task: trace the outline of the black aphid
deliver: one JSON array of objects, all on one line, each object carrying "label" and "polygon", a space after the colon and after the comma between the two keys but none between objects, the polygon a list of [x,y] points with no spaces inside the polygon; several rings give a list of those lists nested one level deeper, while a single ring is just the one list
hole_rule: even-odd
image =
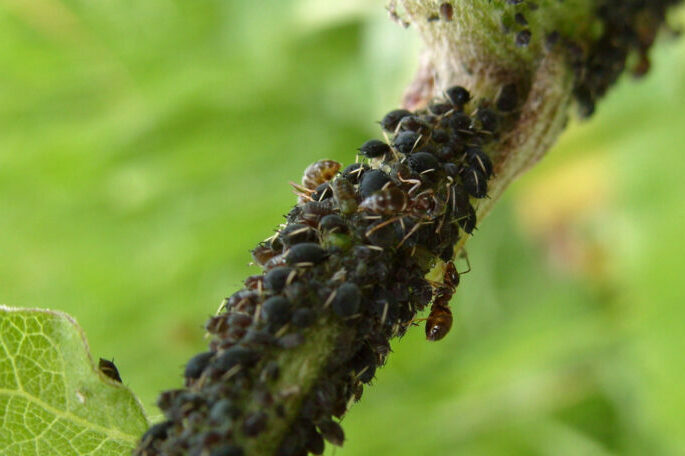
[{"label": "black aphid", "polygon": [[316,232],[309,226],[304,224],[294,223],[288,225],[279,232],[279,237],[285,246],[289,247],[294,245],[306,242],[312,242],[317,239]]},{"label": "black aphid", "polygon": [[333,232],[344,233],[348,231],[348,227],[343,218],[336,214],[331,214],[323,217],[319,223],[319,230],[326,232]]},{"label": "black aphid", "polygon": [[113,361],[108,360],[101,358],[99,360],[98,367],[101,372],[108,377],[113,380],[120,383],[122,382],[120,375],[116,366]]},{"label": "black aphid", "polygon": [[465,105],[471,100],[471,96],[467,89],[461,86],[452,86],[445,91],[446,99],[459,109],[463,109],[464,105]]},{"label": "black aphid", "polygon": [[224,372],[238,365],[249,367],[255,364],[259,358],[259,354],[254,350],[236,345],[230,348],[216,357],[212,363],[213,367]]},{"label": "black aphid", "polygon": [[287,299],[281,296],[273,296],[265,301],[262,306],[261,313],[261,317],[266,321],[275,325],[282,325],[288,322],[291,316],[291,304]]},{"label": "black aphid", "polygon": [[362,177],[362,179],[359,185],[359,194],[362,199],[366,198],[382,188],[386,183],[390,182],[390,177],[381,170],[375,169],[366,172]]},{"label": "black aphid", "polygon": [[357,379],[364,383],[369,383],[374,377],[377,365],[376,357],[375,353],[368,345],[364,344],[360,350],[354,355],[350,363],[351,366],[354,371],[354,374]]},{"label": "black aphid", "polygon": [[336,422],[330,419],[326,419],[316,423],[324,438],[332,444],[337,446],[341,446],[344,442],[344,432],[341,426]]},{"label": "black aphid", "polygon": [[358,286],[355,283],[347,282],[337,288],[332,304],[333,311],[339,316],[344,318],[349,317],[357,313],[359,309],[361,300],[361,293]]},{"label": "black aphid", "polygon": [[532,35],[531,31],[527,29],[526,29],[517,33],[515,38],[515,42],[517,46],[523,47],[527,46],[530,42]]},{"label": "black aphid", "polygon": [[477,121],[478,121],[480,129],[490,132],[495,132],[497,129],[499,121],[496,113],[492,110],[488,108],[482,107],[477,110],[475,116]]},{"label": "black aphid", "polygon": [[413,131],[402,131],[397,135],[393,141],[393,145],[395,149],[399,152],[403,154],[410,154],[418,144],[421,136],[417,133]]},{"label": "black aphid", "polygon": [[362,163],[354,163],[344,168],[341,175],[354,184],[358,183],[362,175],[365,171],[369,169],[369,165]]},{"label": "black aphid", "polygon": [[253,437],[258,435],[265,430],[267,425],[268,419],[268,415],[263,411],[256,411],[246,416],[245,420],[243,424],[243,431],[248,437]]},{"label": "black aphid", "polygon": [[411,115],[410,111],[403,109],[399,109],[388,112],[380,122],[381,127],[385,130],[389,132],[394,132],[402,118]]},{"label": "black aphid", "polygon": [[277,344],[282,348],[287,349],[291,349],[296,347],[300,345],[304,342],[304,336],[300,333],[290,333],[279,338]]},{"label": "black aphid", "polygon": [[386,143],[382,141],[376,139],[372,139],[367,141],[358,149],[361,154],[368,158],[376,158],[384,156],[386,154],[391,152],[390,146]]},{"label": "black aphid", "polygon": [[455,177],[458,175],[459,169],[458,165],[455,164],[450,162],[448,162],[443,164],[443,169],[444,167],[445,172],[448,176]]},{"label": "black aphid", "polygon": [[295,245],[289,249],[286,255],[286,262],[291,265],[306,264],[317,264],[325,260],[327,255],[325,250],[316,243],[308,242]]},{"label": "black aphid", "polygon": [[418,152],[413,154],[412,154],[407,157],[407,162],[409,166],[413,171],[417,173],[421,173],[426,172],[430,170],[437,170],[441,167],[438,161],[432,154],[425,152]]},{"label": "black aphid", "polygon": [[228,315],[227,322],[229,326],[234,326],[244,328],[248,327],[252,322],[252,316],[242,313],[234,312]]},{"label": "black aphid", "polygon": [[496,102],[496,106],[498,110],[504,112],[508,112],[512,111],[517,108],[518,102],[518,94],[517,89],[515,84],[511,83],[503,86],[501,89]]},{"label": "black aphid", "polygon": [[487,178],[480,170],[472,166],[469,166],[461,171],[460,174],[464,188],[468,194],[476,198],[484,198],[487,194]]},{"label": "black aphid", "polygon": [[141,440],[144,444],[153,440],[162,440],[167,437],[168,429],[173,425],[173,421],[163,421],[165,422],[158,423],[154,425],[142,436]]},{"label": "black aphid", "polygon": [[528,22],[523,14],[519,12],[515,14],[514,18],[517,23],[522,26],[527,26],[528,24]]},{"label": "black aphid", "polygon": [[276,267],[268,272],[264,277],[264,289],[272,291],[278,293],[282,291],[290,277],[293,277],[294,269],[287,267]]},{"label": "black aphid", "polygon": [[186,378],[195,379],[199,378],[204,370],[208,365],[210,360],[216,354],[210,351],[198,354],[189,360],[185,368],[184,375]]},{"label": "black aphid", "polygon": [[233,419],[237,419],[241,413],[241,409],[230,400],[228,399],[221,399],[212,405],[209,414],[210,420],[216,423],[226,423]]},{"label": "black aphid", "polygon": [[446,114],[448,112],[453,109],[452,105],[448,103],[433,103],[428,106],[428,110],[433,114],[439,116]]},{"label": "black aphid", "polygon": [[311,195],[311,198],[315,201],[322,201],[329,198],[333,196],[333,194],[329,182],[326,182],[319,185]]},{"label": "black aphid", "polygon": [[300,308],[295,311],[292,316],[291,320],[292,324],[298,327],[303,328],[309,327],[313,324],[316,319],[316,314],[312,309],[306,308]]},{"label": "black aphid", "polygon": [[229,444],[226,444],[213,449],[210,454],[210,456],[244,456],[244,451],[241,447]]},{"label": "black aphid", "polygon": [[493,166],[491,161],[487,154],[481,149],[476,147],[470,147],[465,150],[467,163],[473,167],[481,171],[485,176],[487,178],[491,177],[493,173]]}]

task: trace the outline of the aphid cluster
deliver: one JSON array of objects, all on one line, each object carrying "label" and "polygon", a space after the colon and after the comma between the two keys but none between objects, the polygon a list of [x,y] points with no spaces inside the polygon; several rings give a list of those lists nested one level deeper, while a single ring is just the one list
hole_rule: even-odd
[{"label": "aphid cluster", "polygon": [[[340,446],[345,436],[337,420],[343,417],[350,403],[359,399],[390,351],[390,339],[403,335],[416,321],[416,314],[431,305],[425,328],[427,340],[443,339],[453,325],[449,302],[460,280],[453,262],[457,240],[475,230],[477,201],[488,196],[488,182],[495,172],[491,157],[499,135],[515,123],[527,88],[516,83],[504,83],[493,99],[474,99],[465,87],[453,86],[422,110],[412,112],[402,109],[391,111],[380,120],[384,139],[371,139],[358,147],[358,162],[345,167],[332,160],[320,160],[307,168],[300,184],[293,184],[299,200],[277,232],[254,248],[252,255],[261,272],[246,279],[243,288],[224,300],[222,311],[205,324],[211,339],[208,350],[193,357],[184,368],[185,388],[164,392],[157,401],[166,419],[150,428],[139,444],[136,455],[179,455],[242,456],[255,446],[256,440],[276,426],[289,426],[275,454],[289,456],[323,453],[325,441]],[[637,25],[662,22],[665,7],[674,1],[622,2],[603,1],[598,12],[605,25],[599,40],[585,50],[552,31],[544,38],[548,48],[564,44],[576,71],[575,96],[590,113],[595,100],[619,74],[631,49],[645,55],[656,28]],[[310,361],[289,356],[301,347],[319,343],[315,336],[332,333],[333,345],[313,385],[301,385],[292,379],[292,359]],[[538,8],[534,2],[507,0],[515,11],[516,43],[525,46],[531,41],[526,14]],[[436,20],[452,21],[455,14],[450,2],[442,2],[436,12]],[[435,267],[443,270],[440,282],[427,281],[426,274]]]},{"label": "aphid cluster", "polygon": [[[487,182],[494,172],[488,149],[518,105],[515,88],[503,87],[499,100],[474,100],[467,89],[455,85],[422,111],[392,110],[379,122],[386,140],[372,139],[358,147],[360,161],[344,168],[333,160],[321,160],[307,167],[300,184],[293,184],[299,200],[276,233],[253,249],[253,260],[263,271],[245,280],[245,287],[224,300],[223,311],[210,319],[205,327],[212,337],[208,351],[193,357],[185,367],[186,388],[163,393],[158,403],[168,420],[151,428],[142,440],[137,455],[176,454],[241,455],[246,442],[262,434],[277,420],[291,419],[291,431],[280,445],[280,455],[321,454],[325,441],[338,445],[343,443],[344,433],[335,419],[344,416],[350,402],[360,399],[364,385],[370,382],[390,351],[389,339],[403,334],[413,324],[417,313],[433,302],[426,326],[427,340],[439,340],[449,331],[452,322],[448,304],[459,279],[452,262],[456,240],[474,230],[476,222],[475,200],[487,196]],[[308,392],[299,391],[297,385],[283,386],[278,383],[283,367],[278,356],[307,342],[313,325],[332,323],[339,328],[340,336],[318,382]],[[433,283],[423,278],[438,260],[445,270],[443,282]],[[289,415],[293,403],[302,403],[295,418]],[[245,404],[259,405],[254,409],[246,409]]]}]

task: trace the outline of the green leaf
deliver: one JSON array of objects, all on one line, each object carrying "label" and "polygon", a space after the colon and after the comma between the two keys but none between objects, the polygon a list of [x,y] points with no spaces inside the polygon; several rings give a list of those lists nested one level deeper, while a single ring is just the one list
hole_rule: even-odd
[{"label": "green leaf", "polygon": [[0,449],[3,456],[58,455],[129,455],[148,424],[141,404],[128,388],[108,378],[97,370],[91,358],[83,331],[72,318],[63,313],[47,310],[11,308],[0,306]]}]

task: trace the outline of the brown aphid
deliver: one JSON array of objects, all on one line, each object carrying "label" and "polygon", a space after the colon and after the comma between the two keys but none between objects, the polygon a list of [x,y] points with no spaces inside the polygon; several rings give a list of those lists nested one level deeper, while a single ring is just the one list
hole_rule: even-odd
[{"label": "brown aphid", "polygon": [[359,207],[361,209],[380,214],[390,214],[402,212],[407,209],[408,203],[406,193],[402,190],[396,187],[390,187],[379,191],[368,197],[363,200]]},{"label": "brown aphid", "polygon": [[426,321],[425,330],[427,340],[432,341],[437,341],[443,339],[447,334],[451,328],[453,320],[451,311],[448,305],[437,301],[431,306],[431,311]]},{"label": "brown aphid", "polygon": [[274,257],[280,253],[276,251],[269,246],[261,242],[252,252],[251,251],[253,259],[258,266],[263,266],[270,260]]},{"label": "brown aphid", "polygon": [[101,372],[108,377],[113,380],[120,383],[122,382],[119,372],[113,361],[107,360],[100,358],[99,360],[98,367]]},{"label": "brown aphid", "polygon": [[454,12],[451,4],[447,2],[445,2],[441,4],[439,8],[440,14],[443,20],[448,21],[452,21]]},{"label": "brown aphid", "polygon": [[347,215],[354,213],[357,209],[357,198],[354,185],[347,179],[341,176],[332,181],[330,185],[333,191],[333,194],[341,213]]},{"label": "brown aphid", "polygon": [[311,190],[315,190],[320,185],[332,179],[337,174],[341,167],[341,163],[331,160],[320,160],[310,165],[305,170],[302,179],[302,186]]}]

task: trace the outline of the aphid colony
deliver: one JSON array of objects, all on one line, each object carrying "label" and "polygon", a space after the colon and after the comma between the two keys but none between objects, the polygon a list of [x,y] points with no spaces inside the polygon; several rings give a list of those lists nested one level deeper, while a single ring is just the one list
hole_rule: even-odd
[{"label": "aphid colony", "polygon": [[[292,184],[299,200],[275,234],[253,249],[253,259],[263,273],[246,278],[245,287],[225,300],[222,313],[209,319],[206,328],[212,337],[208,351],[192,358],[185,367],[186,388],[163,393],[158,403],[167,420],[151,428],[141,441],[137,455],[243,455],[247,440],[267,431],[272,424],[285,419],[292,425],[277,455],[321,454],[326,440],[335,445],[343,444],[344,433],[334,418],[342,418],[350,402],[361,398],[363,384],[370,382],[390,351],[389,339],[403,334],[415,322],[416,314],[433,301],[426,323],[426,339],[439,340],[447,334],[453,322],[449,302],[460,277],[452,263],[456,241],[476,228],[475,200],[486,197],[488,180],[493,174],[493,165],[487,153],[488,145],[497,138],[500,127],[515,115],[518,104],[515,86],[505,86],[498,99],[474,101],[467,89],[457,86],[446,89],[444,96],[421,111],[391,110],[380,122],[386,140],[372,139],[359,146],[360,161],[343,168],[338,162],[323,159],[306,168],[300,184]],[[335,325],[339,334],[321,377],[309,391],[300,391],[297,385],[281,386],[281,354],[307,343],[313,325]],[[423,277],[437,264],[445,271],[443,280],[434,284]]]}]

